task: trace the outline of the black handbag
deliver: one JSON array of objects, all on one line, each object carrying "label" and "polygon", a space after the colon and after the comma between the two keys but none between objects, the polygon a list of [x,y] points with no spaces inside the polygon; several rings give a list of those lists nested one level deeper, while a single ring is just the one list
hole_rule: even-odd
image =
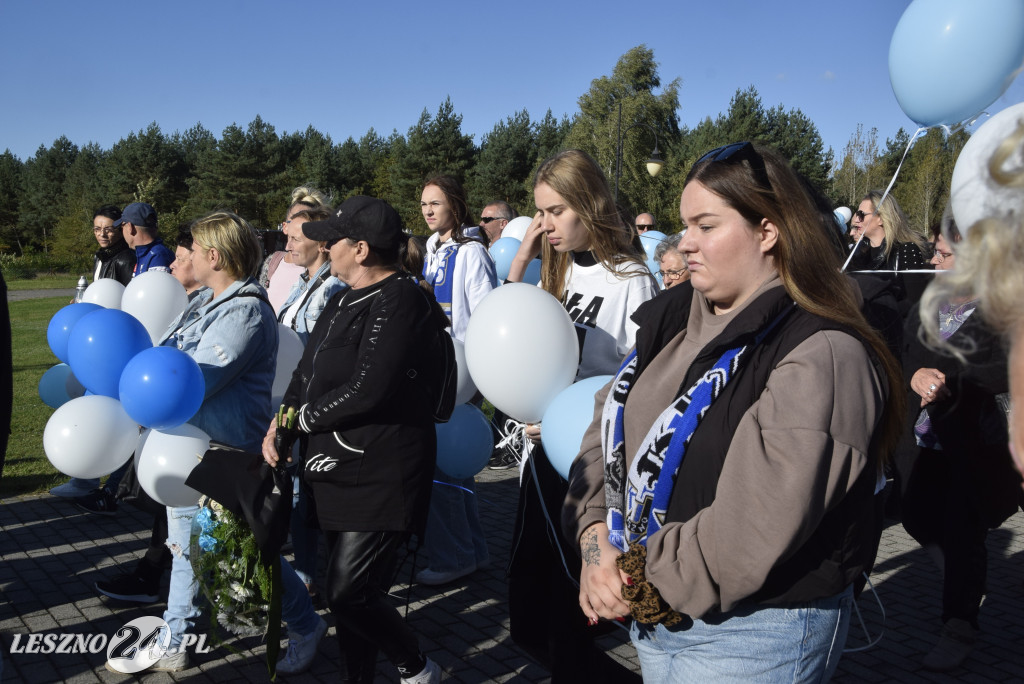
[{"label": "black handbag", "polygon": [[142,487],[138,479],[133,455],[129,466],[118,485],[114,499],[120,503],[130,504],[145,512],[155,515],[165,515],[165,506],[155,501]]},{"label": "black handbag", "polygon": [[261,456],[225,445],[212,443],[211,447],[189,475],[185,483],[247,521],[254,534],[258,546],[265,559],[277,557],[289,533],[293,491],[292,477],[284,467],[272,468]]}]

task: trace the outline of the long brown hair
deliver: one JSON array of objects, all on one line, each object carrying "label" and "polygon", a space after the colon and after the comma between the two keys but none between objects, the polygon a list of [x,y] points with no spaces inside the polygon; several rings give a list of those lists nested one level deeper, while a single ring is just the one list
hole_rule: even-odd
[{"label": "long brown hair", "polygon": [[777,226],[778,238],[770,252],[782,283],[788,294],[802,309],[852,330],[869,345],[883,368],[888,386],[888,398],[880,426],[880,466],[885,464],[900,438],[903,425],[905,398],[903,392],[901,368],[881,337],[865,320],[850,280],[840,272],[841,261],[833,243],[834,219],[822,211],[810,188],[776,150],[755,143],[728,157],[714,157],[698,161],[687,175],[686,184],[696,181],[720,198],[752,225],[759,226],[764,218]]},{"label": "long brown hair", "polygon": [[[649,276],[644,261],[631,244],[631,231],[622,221],[606,179],[598,164],[582,150],[571,149],[556,154],[542,163],[535,176],[534,187],[544,182],[564,200],[567,206],[580,218],[590,238],[590,249],[597,261],[618,278]],[[542,241],[542,287],[561,300],[564,289],[566,275],[571,262],[571,256],[565,252],[558,252],[546,241]],[[641,268],[624,271],[618,267],[630,263],[640,264]]]},{"label": "long brown hair", "polygon": [[423,189],[430,186],[436,186],[443,194],[453,215],[455,223],[451,238],[456,243],[464,243],[474,240],[483,242],[487,238],[482,238],[465,235],[465,227],[473,222],[468,206],[465,192],[461,184],[455,178],[445,175],[439,175],[431,178],[424,184]]}]

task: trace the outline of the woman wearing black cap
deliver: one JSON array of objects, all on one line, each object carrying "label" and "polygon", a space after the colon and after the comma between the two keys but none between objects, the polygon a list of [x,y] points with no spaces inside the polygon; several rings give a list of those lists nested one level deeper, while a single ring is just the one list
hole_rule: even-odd
[{"label": "woman wearing black cap", "polygon": [[[313,490],[316,513],[329,545],[328,602],[336,621],[341,657],[342,682],[373,682],[378,648],[398,668],[403,682],[439,682],[441,668],[420,653],[415,635],[385,598],[397,561],[397,551],[413,531],[421,534],[430,494],[436,447],[433,414],[437,374],[443,366],[446,318],[438,305],[400,267],[401,222],[396,212],[382,200],[356,196],[343,203],[329,220],[303,223],[304,236],[328,243],[332,274],[350,286],[331,298],[311,335],[283,402],[298,411],[296,430],[309,436],[303,477]],[[264,456],[271,465],[279,461],[273,425],[264,440]]]}]

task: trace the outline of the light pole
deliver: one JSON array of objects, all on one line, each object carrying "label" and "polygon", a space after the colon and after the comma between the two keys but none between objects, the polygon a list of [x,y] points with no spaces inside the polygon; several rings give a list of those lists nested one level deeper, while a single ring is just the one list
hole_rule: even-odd
[{"label": "light pole", "polygon": [[621,174],[622,154],[623,138],[625,133],[634,128],[639,127],[644,127],[654,135],[655,141],[654,149],[649,160],[646,164],[648,172],[651,177],[655,177],[660,171],[664,164],[658,149],[657,132],[654,128],[645,123],[639,122],[632,124],[623,131],[621,127],[622,109],[622,103],[620,99],[619,104],[617,131],[617,141],[616,164],[614,194],[614,198],[616,202]]}]

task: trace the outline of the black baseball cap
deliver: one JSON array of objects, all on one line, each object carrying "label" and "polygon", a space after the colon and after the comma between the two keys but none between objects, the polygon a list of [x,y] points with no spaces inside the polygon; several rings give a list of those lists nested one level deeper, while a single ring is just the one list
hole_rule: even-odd
[{"label": "black baseball cap", "polygon": [[327,220],[307,222],[301,225],[303,233],[307,238],[318,241],[329,241],[345,238],[366,241],[370,246],[382,249],[394,249],[399,246],[403,231],[401,219],[396,211],[385,201],[367,196],[356,196],[346,200],[334,211],[334,215]]}]

